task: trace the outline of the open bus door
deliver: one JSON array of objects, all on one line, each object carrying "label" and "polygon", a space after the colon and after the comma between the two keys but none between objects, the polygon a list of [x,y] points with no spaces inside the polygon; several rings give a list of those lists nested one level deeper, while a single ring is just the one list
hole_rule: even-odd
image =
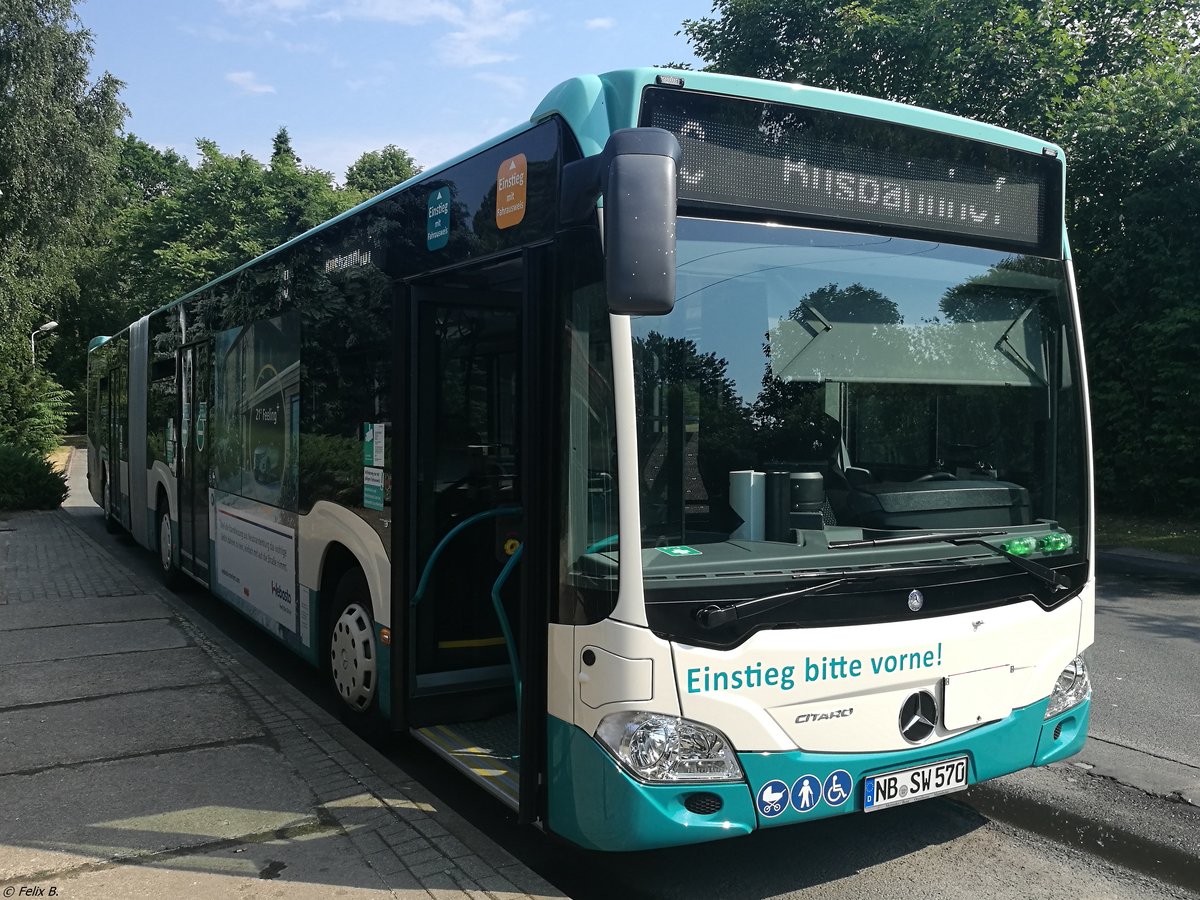
[{"label": "open bus door", "polygon": [[530,528],[540,517],[530,513],[549,477],[533,478],[540,451],[530,449],[531,418],[529,388],[534,372],[529,302],[536,277],[530,266],[543,258],[528,251],[520,257],[442,274],[410,286],[407,327],[411,366],[408,396],[409,472],[395,474],[410,486],[407,527],[397,528],[396,559],[407,559],[407,573],[395,595],[408,605],[394,620],[405,618],[405,717],[414,735],[520,813],[522,821],[536,820],[538,771],[545,704],[545,639],[548,595],[532,590],[549,555]]}]

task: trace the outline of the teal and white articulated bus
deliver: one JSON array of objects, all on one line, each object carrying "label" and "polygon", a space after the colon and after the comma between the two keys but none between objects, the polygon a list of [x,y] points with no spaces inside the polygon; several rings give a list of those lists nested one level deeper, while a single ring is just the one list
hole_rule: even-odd
[{"label": "teal and white articulated bus", "polygon": [[322,670],[352,722],[412,734],[535,825],[585,847],[619,851],[705,841],[840,814],[873,812],[1072,755],[1086,738],[1091,690],[1082,654],[1094,639],[1093,517],[1087,396],[1072,264],[1064,228],[1064,153],[1048,142],[932,111],[814,88],[692,72],[640,69],[571,79],[553,90],[521,127],[402,184],[180,298],[146,298],[156,310],[90,349],[89,482],[109,521],[158,554],[165,577],[187,574]]}]

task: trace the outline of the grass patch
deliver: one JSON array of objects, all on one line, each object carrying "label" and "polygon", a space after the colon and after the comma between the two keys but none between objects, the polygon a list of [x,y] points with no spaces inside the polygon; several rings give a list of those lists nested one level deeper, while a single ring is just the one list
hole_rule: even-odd
[{"label": "grass patch", "polygon": [[48,459],[57,471],[66,472],[71,455],[72,449],[86,449],[87,439],[85,435],[68,435],[63,438],[63,443],[48,455]]},{"label": "grass patch", "polygon": [[1098,515],[1096,541],[1098,546],[1124,547],[1200,556],[1200,519],[1181,516],[1161,516],[1105,513],[1102,509]]},{"label": "grass patch", "polygon": [[73,448],[66,446],[60,446],[49,454],[47,458],[55,470],[65,472],[67,468]]}]

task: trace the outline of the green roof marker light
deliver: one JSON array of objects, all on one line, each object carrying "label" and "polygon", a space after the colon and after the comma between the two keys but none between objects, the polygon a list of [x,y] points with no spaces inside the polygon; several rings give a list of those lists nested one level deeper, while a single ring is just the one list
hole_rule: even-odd
[{"label": "green roof marker light", "polygon": [[1035,552],[1050,553],[1061,552],[1074,547],[1074,540],[1071,534],[1064,532],[1054,532],[1040,537],[1029,536],[1011,539],[1003,543],[1003,549],[1014,556],[1026,556]]},{"label": "green roof marker light", "polygon": [[1064,532],[1055,532],[1042,537],[1040,541],[1040,549],[1047,553],[1064,551],[1069,549],[1075,544],[1071,534]]},{"label": "green roof marker light", "polygon": [[1038,539],[1034,537],[1020,537],[1004,542],[1003,549],[1009,553],[1016,556],[1025,556],[1037,550],[1039,546]]}]

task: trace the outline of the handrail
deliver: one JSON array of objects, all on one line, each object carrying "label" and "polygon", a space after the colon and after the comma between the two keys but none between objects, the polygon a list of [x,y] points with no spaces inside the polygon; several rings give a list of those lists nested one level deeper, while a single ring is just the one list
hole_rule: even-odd
[{"label": "handrail", "polygon": [[599,552],[606,549],[614,543],[618,541],[619,535],[611,535],[601,539],[585,549],[584,553],[589,554]]},{"label": "handrail", "polygon": [[500,591],[506,581],[520,559],[523,551],[523,544],[514,551],[494,582],[491,593],[492,604],[498,618],[510,657],[510,661],[516,694],[516,703],[519,716],[521,706],[522,684],[519,669],[519,664],[515,641],[500,596]]},{"label": "handrail", "polygon": [[468,526],[488,518],[494,518],[506,516],[518,516],[523,514],[523,509],[519,507],[499,507],[474,514],[461,522],[449,531],[437,544],[426,563],[414,595],[410,601],[410,606],[415,607],[419,605],[427,588],[435,562],[450,540]]},{"label": "handrail", "polygon": [[[494,583],[491,592],[491,598],[505,641],[513,676],[518,715],[521,707],[522,683],[515,640],[500,598],[500,591],[522,555],[523,544],[514,551],[507,561]],[[523,515],[522,507],[499,507],[474,514],[456,525],[437,544],[426,563],[416,590],[410,602],[410,607],[417,607],[423,598],[437,558],[453,538],[467,527],[485,519]]]}]

